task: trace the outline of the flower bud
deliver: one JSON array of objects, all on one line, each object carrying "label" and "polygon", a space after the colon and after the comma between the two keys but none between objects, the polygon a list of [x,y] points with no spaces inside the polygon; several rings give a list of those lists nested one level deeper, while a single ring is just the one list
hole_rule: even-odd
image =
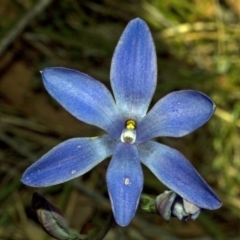
[{"label": "flower bud", "polygon": [[165,192],[161,194],[156,197],[155,201],[156,207],[158,211],[158,214],[162,216],[165,221],[170,221],[170,220],[172,213],[172,206],[174,201],[176,197],[177,196],[175,192],[169,191],[163,191]]},{"label": "flower bud", "polygon": [[79,234],[75,229],[68,228],[68,226],[63,213],[60,209],[53,205],[42,196],[38,193],[34,193],[32,199],[32,206],[36,213],[40,224],[45,231],[47,233],[51,236],[59,240],[85,240],[87,239],[87,235],[83,234]]},{"label": "flower bud", "polygon": [[38,193],[34,193],[32,199],[32,206],[34,210],[35,210],[39,221],[43,229],[51,236],[60,240],[64,240],[69,239],[69,229],[63,214],[61,210],[49,202],[42,196]]},{"label": "flower bud", "polygon": [[155,200],[156,208],[158,212],[158,214],[162,216],[164,220],[169,221],[172,215],[183,221],[188,221],[190,218],[194,220],[199,216],[201,210],[200,208],[184,199],[183,198],[172,191],[166,191],[158,196],[157,196]]},{"label": "flower bud", "polygon": [[190,218],[194,220],[199,216],[201,209],[195,205],[182,198],[179,196],[177,196],[173,204],[173,208],[172,213],[174,216],[178,217],[179,220],[188,221]]}]

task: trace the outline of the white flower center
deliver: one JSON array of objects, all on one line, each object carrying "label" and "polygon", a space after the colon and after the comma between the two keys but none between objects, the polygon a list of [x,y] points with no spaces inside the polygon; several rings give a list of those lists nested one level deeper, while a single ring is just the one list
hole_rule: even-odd
[{"label": "white flower center", "polygon": [[126,121],[125,128],[122,132],[121,136],[121,140],[122,142],[126,142],[132,144],[135,142],[136,138],[136,129],[135,131],[136,126],[136,122],[134,120],[130,119]]}]

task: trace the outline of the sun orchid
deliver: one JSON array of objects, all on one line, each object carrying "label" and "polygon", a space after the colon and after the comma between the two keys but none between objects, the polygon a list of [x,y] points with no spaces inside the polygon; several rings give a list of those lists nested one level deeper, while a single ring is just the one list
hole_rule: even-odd
[{"label": "sun orchid", "polygon": [[181,153],[176,150],[150,139],[164,136],[173,137],[179,137],[187,135],[208,121],[215,110],[215,105],[211,99],[203,93],[192,90],[175,91],[160,99],[147,114],[147,111],[156,87],[157,75],[156,52],[149,28],[143,20],[138,18],[129,22],[122,35],[114,52],[111,67],[110,77],[114,98],[106,87],[100,82],[81,72],[65,68],[55,67],[41,71],[44,85],[51,96],[55,99],[68,111],[79,120],[98,127],[106,131],[106,135],[98,137],[76,138],[70,139],[61,143],[52,149],[26,170],[22,178],[24,184],[35,187],[45,187],[65,182],[82,175],[111,155],[112,157],[106,173],[106,179],[113,212],[116,222],[122,226],[128,225],[134,216],[137,208],[144,181],[141,163],[148,167],[160,181],[184,199],[200,208],[207,209],[216,209],[221,206],[221,202],[215,194],[190,163]]}]

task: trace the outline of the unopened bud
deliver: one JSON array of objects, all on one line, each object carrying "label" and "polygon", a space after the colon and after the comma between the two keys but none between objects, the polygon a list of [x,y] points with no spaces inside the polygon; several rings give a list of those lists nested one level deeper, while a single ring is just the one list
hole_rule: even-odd
[{"label": "unopened bud", "polygon": [[197,206],[189,202],[178,195],[175,192],[171,191],[166,191],[158,196],[157,196],[155,201],[156,207],[157,211],[158,209],[158,214],[162,216],[164,220],[169,221],[172,215],[183,221],[189,221],[187,220],[192,219],[194,220],[199,216],[201,209]]},{"label": "unopened bud", "polygon": [[155,201],[156,207],[158,211],[158,215],[159,213],[163,218],[166,221],[170,221],[170,219],[172,215],[172,209],[173,203],[176,197],[177,196],[175,192],[169,191],[163,191],[165,192],[161,194],[156,197]]},{"label": "unopened bud", "polygon": [[63,214],[61,210],[55,206],[53,205],[38,193],[34,193],[32,199],[32,206],[35,211],[36,211],[38,219],[43,229],[51,236],[60,240],[64,240],[69,239],[69,229]]},{"label": "unopened bud", "polygon": [[179,196],[177,196],[173,204],[173,209],[172,214],[177,217],[179,217],[177,218],[184,221],[188,221],[190,218],[194,220],[198,217],[201,211],[201,209],[195,205],[182,198]]}]

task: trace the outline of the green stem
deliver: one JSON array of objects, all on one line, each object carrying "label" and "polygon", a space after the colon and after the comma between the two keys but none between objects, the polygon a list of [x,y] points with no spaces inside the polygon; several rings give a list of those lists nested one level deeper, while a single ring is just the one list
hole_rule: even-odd
[{"label": "green stem", "polygon": [[90,240],[102,240],[106,235],[111,228],[115,222],[113,214],[111,213],[108,218],[106,223],[105,224],[105,225],[95,237],[92,237],[94,238]]}]

